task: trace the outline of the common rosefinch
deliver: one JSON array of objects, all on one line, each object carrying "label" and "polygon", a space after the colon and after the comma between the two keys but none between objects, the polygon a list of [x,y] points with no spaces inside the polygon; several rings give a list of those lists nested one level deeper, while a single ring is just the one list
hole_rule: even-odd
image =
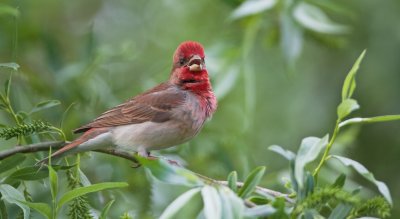
[{"label": "common rosefinch", "polygon": [[76,129],[74,133],[85,132],[82,136],[52,154],[55,159],[70,153],[75,153],[109,147],[114,147],[118,149],[138,152],[142,156],[149,157],[149,151],[161,149],[184,143],[196,135],[201,129],[206,121],[215,112],[217,105],[217,100],[213,93],[205,63],[204,49],[200,43],[189,41],[181,43],[173,55],[173,64],[169,80],[105,112],[88,124]]}]

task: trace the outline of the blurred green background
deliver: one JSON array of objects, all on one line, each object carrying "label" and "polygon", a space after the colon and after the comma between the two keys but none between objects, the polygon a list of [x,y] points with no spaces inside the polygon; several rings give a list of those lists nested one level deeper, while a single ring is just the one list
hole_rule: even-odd
[{"label": "blurred green background", "polygon": [[[89,121],[105,110],[167,79],[170,71],[173,52],[182,41],[193,40],[201,42],[205,47],[207,57],[206,62],[219,103],[218,110],[199,135],[188,143],[159,153],[181,160],[189,169],[216,179],[224,179],[230,171],[237,170],[241,179],[253,168],[260,165],[267,165],[267,173],[261,185],[283,191],[282,180],[288,164],[266,148],[275,143],[296,152],[302,138],[308,136],[321,137],[333,129],[336,117],[336,107],[339,102],[342,82],[358,55],[366,48],[367,53],[357,77],[357,88],[355,96],[362,108],[353,116],[371,116],[400,113],[400,1],[341,1],[315,0],[293,1],[289,0],[263,1],[258,5],[238,8],[242,0],[207,0],[203,1],[93,0],[79,1],[37,0],[33,1],[5,0],[0,3],[0,62],[17,62],[21,67],[13,77],[12,94],[13,105],[16,109],[29,111],[38,101],[56,98],[62,102],[60,106],[35,114],[34,118],[43,119],[58,127],[64,112],[71,104],[61,128],[73,139],[71,130]],[[400,177],[398,169],[400,162],[400,122],[392,122],[346,128],[334,148],[334,153],[343,154],[364,164],[378,179],[387,183],[394,199],[393,218],[400,218]],[[82,168],[92,182],[115,181],[127,181],[131,185],[128,189],[106,192],[89,196],[91,205],[100,210],[110,197],[117,199],[110,212],[115,218],[127,211],[139,218],[150,218],[156,214],[158,205],[164,206],[162,198],[151,194],[152,189],[143,169],[131,169],[129,161],[92,153],[82,159]],[[322,178],[333,179],[343,169],[330,160],[331,165],[322,171]],[[46,199],[48,190],[38,183],[30,185],[37,189],[32,193],[34,200]],[[9,75],[8,69],[0,69],[1,85]],[[356,176],[355,179],[376,193],[374,186]],[[12,141],[1,141],[2,150],[16,143]],[[1,114],[0,123],[12,124],[8,117]]]}]

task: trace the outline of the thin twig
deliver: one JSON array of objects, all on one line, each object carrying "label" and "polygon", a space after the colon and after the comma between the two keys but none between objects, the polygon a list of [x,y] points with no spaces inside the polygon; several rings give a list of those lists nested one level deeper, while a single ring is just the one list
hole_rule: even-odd
[{"label": "thin twig", "polygon": [[[265,188],[264,187],[256,186],[255,188],[255,192],[261,195],[271,197],[271,196],[275,198],[282,197],[289,203],[293,204],[295,203],[293,199],[289,198],[288,195],[280,192]],[[216,181],[220,184],[226,186],[228,186],[228,182],[226,181]],[[238,188],[239,188],[243,187],[244,183],[242,182],[237,182],[236,184]]]}]

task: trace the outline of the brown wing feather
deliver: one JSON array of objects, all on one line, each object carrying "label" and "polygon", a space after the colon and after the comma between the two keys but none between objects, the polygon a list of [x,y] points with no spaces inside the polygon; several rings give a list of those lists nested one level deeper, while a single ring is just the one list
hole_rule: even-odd
[{"label": "brown wing feather", "polygon": [[140,123],[148,121],[161,122],[167,121],[170,117],[172,109],[180,105],[185,101],[186,93],[180,92],[175,86],[168,83],[163,83],[133,98],[128,101],[113,108],[105,112],[93,121],[73,131],[76,133],[84,132],[92,128],[99,128],[123,125]]}]

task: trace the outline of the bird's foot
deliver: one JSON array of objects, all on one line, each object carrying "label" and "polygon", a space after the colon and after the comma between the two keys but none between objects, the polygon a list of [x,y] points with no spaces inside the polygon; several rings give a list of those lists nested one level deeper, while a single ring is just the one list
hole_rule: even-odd
[{"label": "bird's foot", "polygon": [[[147,159],[152,160],[162,159],[167,161],[170,164],[176,166],[181,167],[181,166],[177,161],[169,159],[165,157],[161,156],[157,156],[151,155],[151,153],[147,151],[143,150],[140,150],[136,153],[138,153],[138,155]],[[139,165],[136,167],[140,167],[140,163]]]}]

